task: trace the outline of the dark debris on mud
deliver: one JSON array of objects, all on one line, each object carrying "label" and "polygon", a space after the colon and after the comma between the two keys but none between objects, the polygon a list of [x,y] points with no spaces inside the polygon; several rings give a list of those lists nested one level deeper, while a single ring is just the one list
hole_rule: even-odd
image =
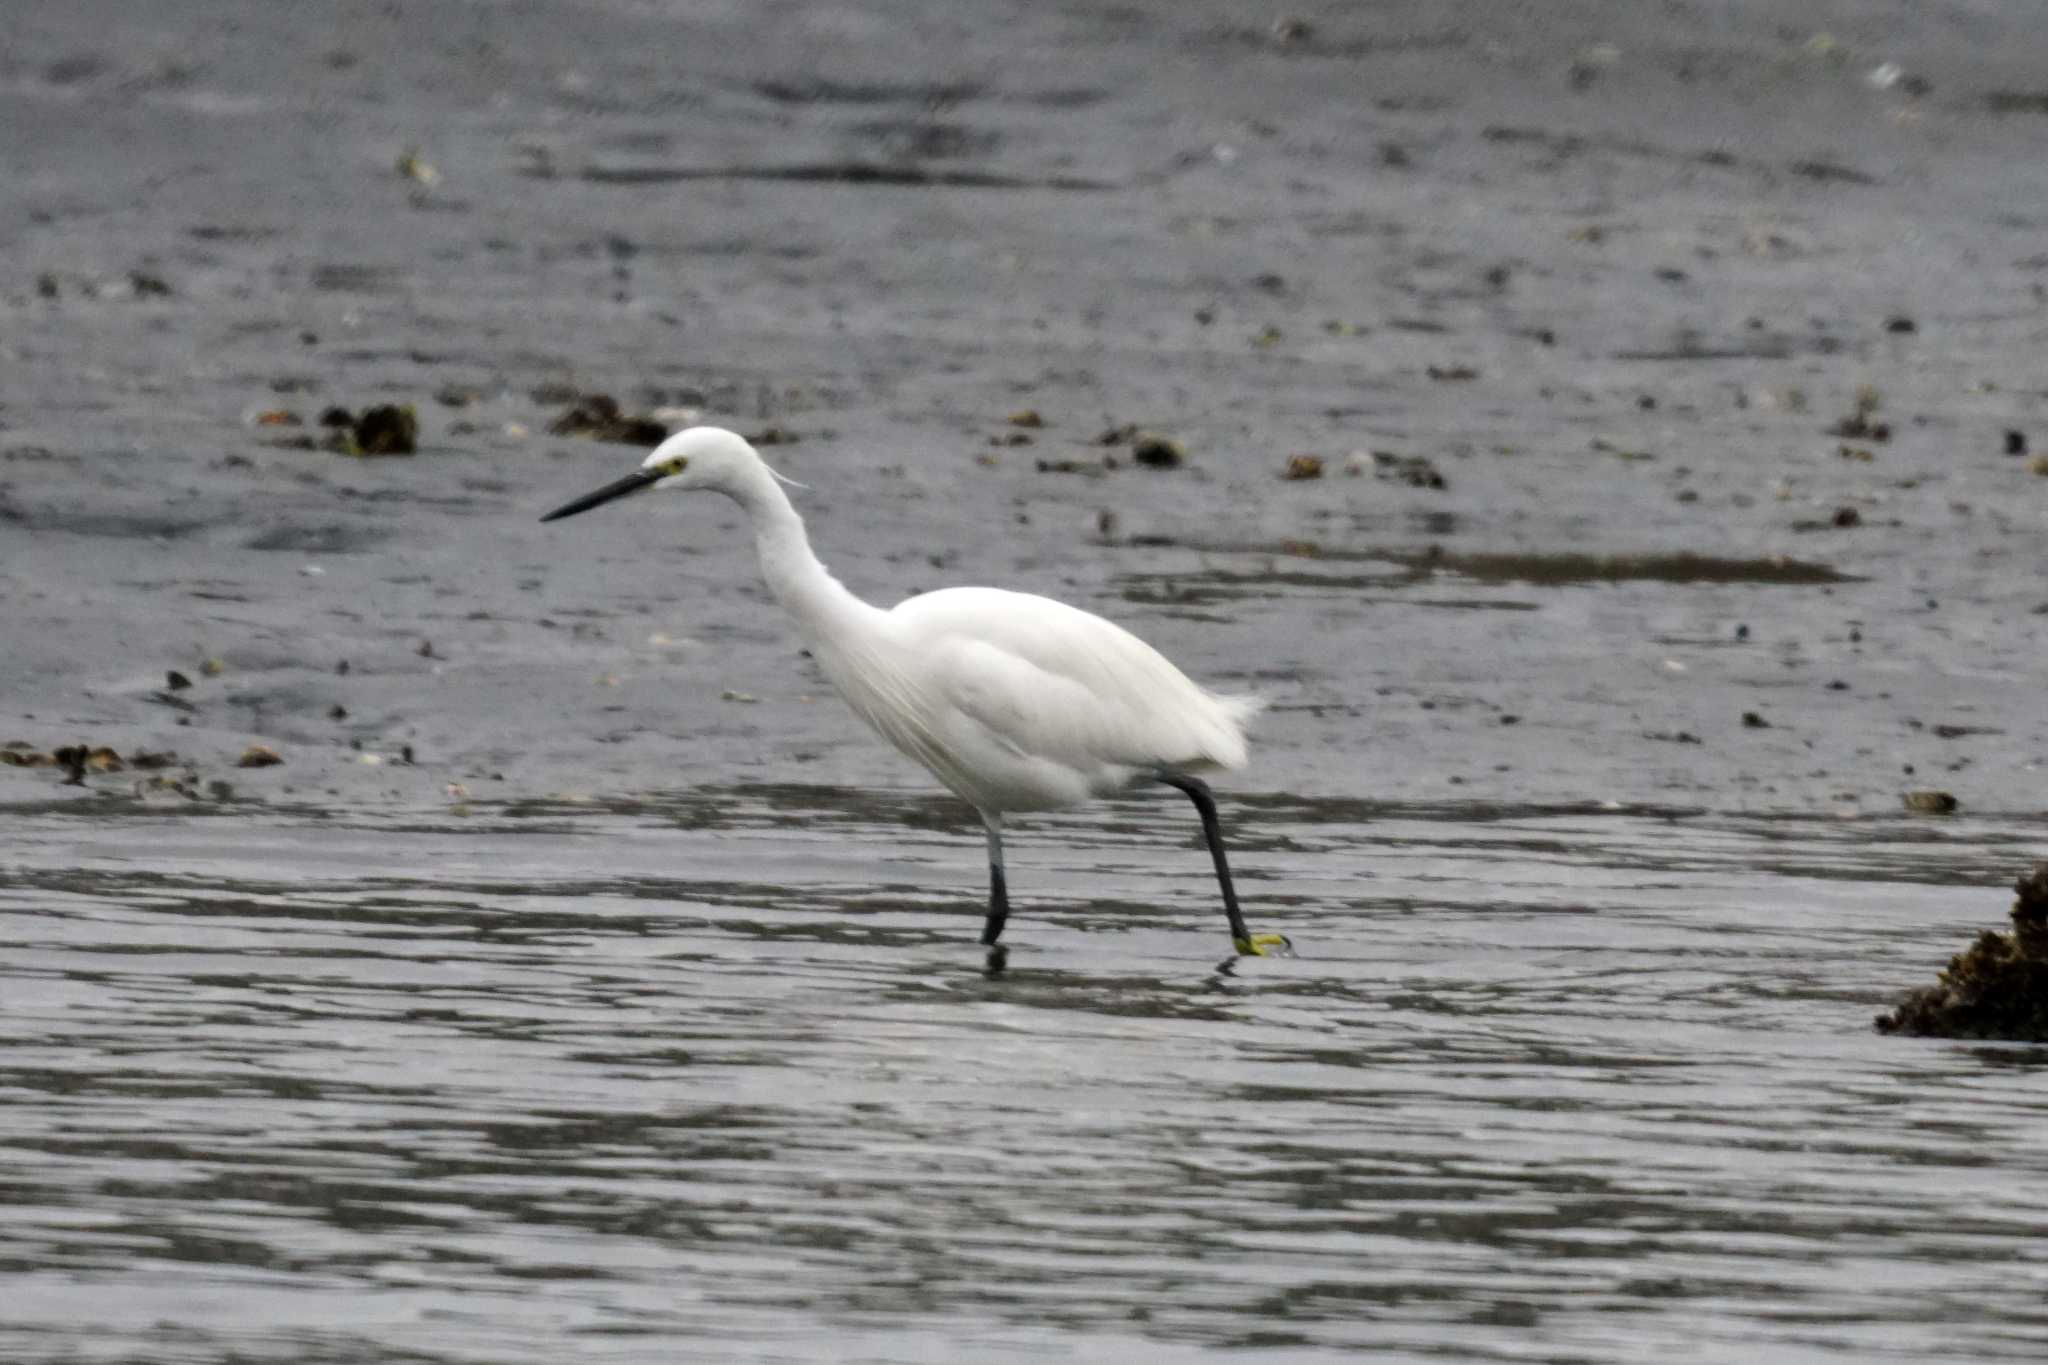
[{"label": "dark debris on mud", "polygon": [[577,397],[568,408],[549,425],[550,434],[649,447],[659,445],[669,434],[668,425],[651,414],[630,414],[624,411],[616,399],[604,393],[587,393]]},{"label": "dark debris on mud", "polygon": [[1913,989],[1894,1010],[1876,1017],[1879,1032],[1931,1037],[2048,1042],[2048,861],[2042,861],[2016,881],[2011,933],[1984,930],[1967,949],[1953,957],[1934,986]]},{"label": "dark debris on mud", "polygon": [[[320,413],[316,422],[326,433],[320,438],[301,433],[271,438],[268,443],[282,449],[319,450],[359,457],[417,454],[418,422],[415,409],[410,405],[384,404],[371,406],[358,413],[342,406],[330,406]],[[290,409],[278,408],[257,413],[253,422],[261,428],[299,428],[305,425],[304,419]]]}]

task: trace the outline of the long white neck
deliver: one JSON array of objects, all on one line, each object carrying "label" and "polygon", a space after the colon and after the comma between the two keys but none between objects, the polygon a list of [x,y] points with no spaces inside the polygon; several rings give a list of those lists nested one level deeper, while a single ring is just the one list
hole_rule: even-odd
[{"label": "long white neck", "polygon": [[860,599],[832,576],[811,550],[803,521],[765,465],[755,463],[735,486],[726,490],[751,519],[761,573],[771,591],[813,643],[846,647],[877,630],[886,613]]}]

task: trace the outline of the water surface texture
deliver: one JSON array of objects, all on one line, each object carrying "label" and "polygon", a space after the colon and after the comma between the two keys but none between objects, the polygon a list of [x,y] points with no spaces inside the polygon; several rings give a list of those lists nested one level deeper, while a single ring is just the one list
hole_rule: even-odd
[{"label": "water surface texture", "polygon": [[1899,1042],[1869,1031],[1872,1010],[2001,906],[1995,880],[2041,822],[1788,821],[1654,810],[1374,807],[1280,800],[1232,808],[1254,924],[1292,935],[1300,957],[1234,963],[1180,803],[1136,801],[1034,826],[1012,856],[1020,905],[1009,972],[988,979],[975,944],[979,839],[941,803],[802,788],[740,789],[603,809],[535,804],[411,821],[310,810],[155,816],[74,806],[13,815],[29,844],[0,887],[0,980],[11,1022],[0,1062],[9,1359],[334,1360],[1177,1358],[1224,1345],[1337,1360],[1367,1346],[1392,1358],[2021,1360],[2047,1350],[2047,1101],[2038,1049]]}]

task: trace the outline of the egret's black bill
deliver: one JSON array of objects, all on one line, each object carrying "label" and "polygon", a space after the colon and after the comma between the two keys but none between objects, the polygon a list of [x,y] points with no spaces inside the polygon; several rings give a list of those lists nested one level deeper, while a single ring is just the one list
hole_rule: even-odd
[{"label": "egret's black bill", "polygon": [[634,473],[563,505],[544,515],[540,520],[546,522],[577,514],[649,486],[664,476],[664,472],[659,468],[638,470]]}]

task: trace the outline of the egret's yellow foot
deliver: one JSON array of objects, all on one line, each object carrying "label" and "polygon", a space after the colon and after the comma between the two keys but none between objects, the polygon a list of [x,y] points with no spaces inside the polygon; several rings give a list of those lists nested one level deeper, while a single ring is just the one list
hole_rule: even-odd
[{"label": "egret's yellow foot", "polygon": [[1262,933],[1234,940],[1239,955],[1273,957],[1293,955],[1291,942],[1285,935],[1274,933]]}]

